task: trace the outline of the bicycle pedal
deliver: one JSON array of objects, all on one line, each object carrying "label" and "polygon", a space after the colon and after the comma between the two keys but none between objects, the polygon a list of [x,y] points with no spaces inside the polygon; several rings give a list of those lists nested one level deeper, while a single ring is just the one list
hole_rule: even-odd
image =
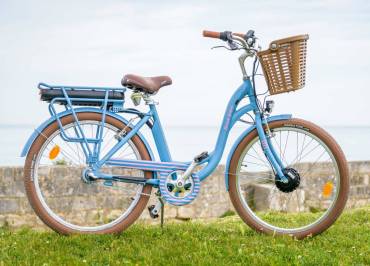
[{"label": "bicycle pedal", "polygon": [[157,219],[159,217],[159,213],[157,209],[156,210],[155,205],[150,205],[148,208],[149,213],[151,218],[153,219]]}]

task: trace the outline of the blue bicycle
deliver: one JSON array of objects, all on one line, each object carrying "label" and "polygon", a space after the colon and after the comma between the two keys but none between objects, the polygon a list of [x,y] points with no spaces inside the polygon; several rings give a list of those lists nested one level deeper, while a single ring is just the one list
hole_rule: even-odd
[{"label": "blue bicycle", "polygon": [[[121,232],[133,223],[143,212],[154,188],[157,203],[149,207],[150,216],[157,218],[165,203],[178,206],[191,203],[198,195],[202,182],[214,171],[221,159],[230,130],[237,122],[246,125],[244,132],[236,141],[230,152],[225,169],[225,183],[235,210],[245,223],[257,231],[269,234],[290,235],[300,238],[321,233],[334,223],[344,208],[349,190],[348,168],[344,154],[333,138],[321,128],[307,121],[294,118],[290,115],[271,115],[274,105],[273,100],[259,101],[262,94],[256,93],[255,78],[259,65],[262,69],[270,95],[294,91],[305,86],[306,56],[308,34],[273,41],[267,50],[261,51],[253,30],[243,34],[237,33],[204,31],[203,36],[224,40],[229,50],[243,52],[239,58],[243,81],[240,87],[233,94],[227,106],[214,151],[203,152],[186,162],[174,161],[171,156],[153,97],[161,88],[172,83],[168,76],[148,77],[127,74],[122,80],[123,87],[117,88],[88,87],[39,85],[41,100],[48,102],[51,117],[37,128],[31,136],[23,149],[22,156],[26,156],[24,171],[25,187],[30,203],[41,220],[54,230],[62,234],[83,233],[114,233]],[[140,131],[146,126],[152,133],[159,158],[155,158],[153,151]],[[125,94],[131,90],[131,100],[137,108],[125,108]],[[252,73],[248,75],[245,65],[247,59],[251,59]]]}]

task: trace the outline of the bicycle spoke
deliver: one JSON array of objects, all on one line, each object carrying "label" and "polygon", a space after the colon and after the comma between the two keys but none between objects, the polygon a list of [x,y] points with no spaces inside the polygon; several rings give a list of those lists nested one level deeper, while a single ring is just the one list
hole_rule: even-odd
[{"label": "bicycle spoke", "polygon": [[282,157],[286,162],[285,155],[285,154],[288,142],[289,135],[290,131],[289,130],[287,135],[285,144],[283,153]]},{"label": "bicycle spoke", "polygon": [[242,166],[247,167],[248,165],[244,163],[252,164],[264,167],[264,168],[269,169],[269,166],[265,164],[263,164],[247,161],[243,161]]},{"label": "bicycle spoke", "polygon": [[300,154],[298,158],[297,158],[293,159],[292,163],[289,165],[293,165],[297,163],[296,159],[297,160],[299,158],[299,162],[300,161],[303,159],[302,155],[304,151],[305,150],[307,149],[314,139],[311,138],[310,142],[307,143],[305,147],[301,150]]},{"label": "bicycle spoke", "polygon": [[[74,159],[75,161],[74,156],[70,155],[70,154],[63,150],[61,150],[61,153],[67,158],[71,160],[69,161],[74,161]],[[51,142],[53,145],[54,146],[60,146],[53,140],[51,140]],[[48,136],[47,138],[44,134],[40,133],[40,135],[44,137],[47,141],[48,140]],[[49,150],[46,146],[46,151],[49,152],[50,152],[50,147]]]},{"label": "bicycle spoke", "polygon": [[[59,217],[58,222],[70,226],[82,227],[87,226],[97,227],[106,225],[112,219],[116,219],[137,204],[138,199],[137,195],[141,196],[143,186],[134,185],[122,182],[115,182],[110,185],[102,181],[92,181],[92,183],[84,183],[81,177],[86,165],[83,152],[80,144],[73,142],[66,142],[60,136],[60,131],[58,130],[49,137],[45,137],[45,143],[35,164],[36,174],[33,174],[40,191],[39,197],[43,198],[50,211],[54,213],[55,217]],[[80,121],[81,128],[88,139],[95,139],[101,122],[85,121]],[[54,167],[58,167],[58,161],[54,162],[50,160],[48,155],[53,147],[57,145],[62,148],[60,150],[59,160],[66,160],[66,166],[65,170],[51,171]],[[120,156],[129,157],[135,159],[140,158],[137,150],[133,148],[132,143],[128,142],[125,148],[121,150]],[[104,166],[101,170],[106,173],[110,173],[117,172],[118,175],[123,172],[132,174],[132,170],[115,167]],[[107,124],[104,129],[105,143],[108,138],[113,142],[115,132],[120,131]],[[65,127],[65,131],[70,138],[75,136],[76,123],[72,123]],[[135,173],[134,176],[144,176],[143,171],[134,169]],[[112,143],[104,146],[107,149],[112,149]],[[95,144],[89,143],[90,147],[93,152]],[[76,211],[75,206],[83,209]],[[61,212],[59,206],[64,206]],[[40,169],[41,177],[37,174]],[[107,206],[106,202],[111,202]]]},{"label": "bicycle spoke", "polygon": [[315,150],[319,147],[320,147],[320,143],[318,143],[318,144],[303,156],[302,155],[302,159],[306,157]]},{"label": "bicycle spoke", "polygon": [[299,147],[299,143],[298,132],[296,132],[296,157],[297,157],[299,152],[298,151]]},{"label": "bicycle spoke", "polygon": [[296,157],[300,159],[299,160],[300,162],[302,158],[303,148],[305,143],[306,137],[308,135],[304,134],[303,142],[302,143],[301,150],[298,157]]},{"label": "bicycle spoke", "polygon": [[275,180],[273,178],[263,177],[252,177],[248,175],[240,175],[239,173],[238,177],[246,177],[247,181],[252,182],[256,180],[269,181],[272,183],[274,183]]},{"label": "bicycle spoke", "polygon": [[[63,141],[64,145],[65,143],[69,149],[77,155],[71,144],[70,144],[67,142]],[[75,137],[77,138],[78,137],[76,133],[78,129],[77,127],[76,129],[76,124],[73,124],[73,128],[75,133],[73,136],[73,134],[70,136]],[[83,145],[83,143],[80,143],[80,145],[81,151],[82,149],[81,145]],[[68,136],[67,131],[71,131],[72,130],[67,130],[66,133]]]},{"label": "bicycle spoke", "polygon": [[[75,160],[74,156],[68,155],[70,154],[65,151],[63,150],[62,149],[61,154],[72,163],[75,161]],[[42,157],[48,160],[50,160],[49,156],[43,155],[42,156]],[[47,152],[50,152],[50,150],[47,150]]]},{"label": "bicycle spoke", "polygon": [[301,206],[300,199],[298,193],[298,189],[294,191],[296,195],[297,199],[298,212],[299,211],[301,210]]},{"label": "bicycle spoke", "polygon": [[254,158],[258,160],[263,163],[266,167],[270,167],[269,166],[266,162],[261,159],[254,156],[250,154],[248,154],[246,155]]},{"label": "bicycle spoke", "polygon": [[259,153],[253,148],[255,147],[252,147],[253,150],[257,156],[261,161],[263,161],[263,157],[261,157]]},{"label": "bicycle spoke", "polygon": [[[329,168],[334,164],[325,145],[304,129],[287,127],[283,128],[273,129],[274,137],[271,143],[282,161],[286,166],[295,169],[300,174],[300,180],[296,188],[292,187],[290,192],[284,192],[284,185],[279,185],[275,180],[274,170],[265,156],[261,156],[259,150],[261,149],[258,136],[247,147],[247,151],[243,153],[238,169],[238,184],[242,201],[256,217],[277,228],[281,227],[286,228],[304,227],[316,222],[322,214],[316,215],[312,215],[309,221],[300,220],[298,214],[307,212],[311,210],[310,203],[315,200],[315,193],[321,193],[321,185],[313,183],[323,179],[320,175],[321,167],[324,167],[325,171],[333,171]],[[296,215],[288,219],[283,223],[263,215],[264,213],[271,212],[280,212],[288,214],[295,213]],[[330,174],[331,185],[335,191],[336,187],[335,174]],[[325,207],[328,205],[328,199],[326,199]],[[323,200],[316,199],[317,203]]]},{"label": "bicycle spoke", "polygon": [[[127,150],[130,146],[126,143],[121,149],[123,150],[119,151],[119,153],[117,157],[121,157],[125,158],[123,155]],[[125,146],[127,147],[124,147]]]},{"label": "bicycle spoke", "polygon": [[83,160],[81,158],[78,144],[76,143],[75,142],[76,151],[78,156],[78,160],[80,165],[83,165]]},{"label": "bicycle spoke", "polygon": [[282,156],[281,145],[278,144],[276,139],[274,138],[273,138],[277,146],[279,146],[279,150],[280,158],[284,160],[282,161],[287,165],[288,165],[286,161],[285,162],[285,158],[282,158],[281,154]]},{"label": "bicycle spoke", "polygon": [[[317,159],[309,168],[307,171],[302,174],[302,176],[306,176],[307,173],[313,169],[316,164],[317,164],[320,159],[325,153],[325,150]],[[328,160],[327,161],[328,163]]]},{"label": "bicycle spoke", "polygon": [[286,210],[284,211],[288,212],[288,210],[289,204],[293,194],[293,192],[291,192],[288,197],[288,199],[287,199],[285,204]]}]

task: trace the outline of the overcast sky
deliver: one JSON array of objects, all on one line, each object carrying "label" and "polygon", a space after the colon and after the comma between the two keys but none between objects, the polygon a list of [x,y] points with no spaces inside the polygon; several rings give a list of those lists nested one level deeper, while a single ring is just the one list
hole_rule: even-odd
[{"label": "overcast sky", "polygon": [[[317,122],[322,125],[370,125],[369,101],[370,91],[370,1],[216,1],[65,1],[28,1],[0,0],[0,124],[38,124],[47,118],[47,104],[40,102],[38,96],[37,83],[41,81],[52,84],[107,86],[119,86],[123,74],[132,73],[150,76],[167,74],[173,78],[173,86],[163,88],[155,98],[160,102],[159,111],[164,125],[220,125],[228,99],[241,82],[241,75],[237,60],[238,53],[220,49],[210,50],[212,46],[222,44],[218,40],[202,38],[201,33],[204,29],[220,31],[227,30],[243,32],[253,28],[265,48],[271,40],[303,33],[310,34],[308,50],[308,66],[306,87],[300,91],[274,97],[276,104],[275,113],[292,113],[296,116]],[[259,91],[266,90],[260,81]]]}]

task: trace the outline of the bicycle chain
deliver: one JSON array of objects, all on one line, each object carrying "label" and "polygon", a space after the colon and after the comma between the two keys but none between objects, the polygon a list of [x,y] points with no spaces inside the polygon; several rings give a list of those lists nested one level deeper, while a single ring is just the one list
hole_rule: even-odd
[{"label": "bicycle chain", "polygon": [[[107,186],[103,184],[95,183],[89,183],[95,186],[97,186],[107,188],[111,188],[115,190],[119,190],[129,192],[133,192],[128,190],[128,189],[117,186]],[[143,193],[141,192],[140,195],[149,196],[150,198],[151,194],[145,193]]]}]

